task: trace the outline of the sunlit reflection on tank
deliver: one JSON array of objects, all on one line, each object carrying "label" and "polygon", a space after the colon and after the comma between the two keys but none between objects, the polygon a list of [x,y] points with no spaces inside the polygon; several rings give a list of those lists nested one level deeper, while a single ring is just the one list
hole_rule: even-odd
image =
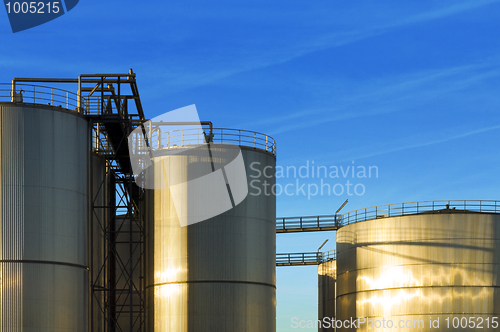
[{"label": "sunlit reflection on tank", "polygon": [[364,281],[367,284],[368,288],[375,289],[380,289],[394,287],[402,287],[415,286],[419,284],[419,281],[413,277],[412,273],[405,268],[401,267],[387,267],[381,275],[376,279],[374,279],[364,276],[359,277],[358,280]]},{"label": "sunlit reflection on tank", "polygon": [[437,286],[460,286],[471,285],[471,283],[475,286],[491,286],[495,283],[493,271],[488,271],[485,269],[480,269],[470,264],[462,264],[462,267],[454,265],[444,267],[440,265],[435,265],[430,268],[422,265],[399,267],[386,267],[380,268],[384,271],[376,280],[364,275],[358,276],[357,281],[358,286],[364,289],[381,289],[407,287],[426,286],[432,285]]},{"label": "sunlit reflection on tank", "polygon": [[[462,308],[469,307],[479,310],[490,307],[492,304],[490,299],[494,296],[491,288],[484,287],[478,288],[454,287],[446,287],[438,293],[434,290],[428,288],[424,289],[411,289],[377,290],[365,295],[361,295],[356,304],[356,309],[360,316],[393,316],[395,312],[402,314],[421,314],[423,309],[432,314],[440,314],[440,308],[460,305]],[[366,295],[369,298],[363,299]]]},{"label": "sunlit reflection on tank", "polygon": [[154,290],[155,297],[165,298],[169,298],[173,296],[178,294],[181,288],[179,284],[166,284],[159,286],[155,287],[155,292]]},{"label": "sunlit reflection on tank", "polygon": [[375,295],[366,300],[362,300],[357,302],[358,310],[361,310],[364,305],[368,303],[374,306],[378,305],[382,306],[383,310],[384,310],[383,314],[386,315],[390,314],[393,306],[398,305],[402,302],[410,300],[416,297],[421,297],[422,295],[420,290],[416,290],[409,292],[404,290],[400,290],[396,295],[391,294],[392,292],[388,294],[381,296]]},{"label": "sunlit reflection on tank", "polygon": [[181,268],[168,268],[165,270],[161,271],[157,271],[155,274],[155,283],[160,283],[171,282],[177,280],[177,276],[178,274],[181,270]]}]

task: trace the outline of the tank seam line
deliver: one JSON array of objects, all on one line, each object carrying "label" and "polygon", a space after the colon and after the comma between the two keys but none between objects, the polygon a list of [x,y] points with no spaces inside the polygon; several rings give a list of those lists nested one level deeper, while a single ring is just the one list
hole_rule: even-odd
[{"label": "tank seam line", "polygon": [[381,288],[365,290],[360,290],[343,294],[336,297],[337,298],[344,296],[351,295],[359,293],[364,293],[380,291],[393,290],[412,289],[435,288],[500,288],[500,286],[490,285],[483,285],[485,286],[477,285],[447,285],[439,286],[435,285],[437,286],[421,286],[401,287]]},{"label": "tank seam line", "polygon": [[62,262],[53,261],[35,260],[13,260],[8,259],[4,260],[0,260],[0,263],[25,263],[38,264],[59,265],[74,267],[80,268],[88,270],[89,268],[86,266],[78,264]]},{"label": "tank seam line", "polygon": [[229,283],[246,284],[250,284],[266,286],[271,287],[276,289],[276,285],[271,284],[267,283],[257,282],[247,281],[225,280],[193,280],[191,281],[185,281],[169,282],[161,283],[150,285],[145,287],[146,289],[159,286],[175,284],[179,284],[198,283]]}]

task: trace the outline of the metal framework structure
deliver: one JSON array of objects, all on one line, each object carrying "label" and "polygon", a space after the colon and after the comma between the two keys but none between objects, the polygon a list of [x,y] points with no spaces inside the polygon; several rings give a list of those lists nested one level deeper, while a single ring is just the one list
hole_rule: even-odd
[{"label": "metal framework structure", "polygon": [[[93,130],[92,140],[93,152],[91,158],[89,170],[93,171],[93,158],[99,156],[105,160],[106,172],[98,188],[93,188],[93,180],[89,191],[92,195],[91,212],[90,249],[103,248],[100,258],[91,252],[91,267],[97,261],[101,267],[93,273],[91,306],[90,310],[91,324],[95,321],[93,315],[100,312],[104,316],[101,322],[103,326],[92,326],[91,331],[116,332],[121,331],[140,332],[145,330],[145,306],[144,277],[145,273],[144,244],[145,231],[144,216],[141,206],[143,192],[139,187],[135,186],[129,156],[127,137],[131,131],[145,121],[134,73],[122,75],[98,75],[97,84],[92,76],[79,77],[79,105],[84,108]],[[100,199],[100,190],[105,189],[109,186],[109,199]],[[92,227],[97,227],[98,233],[102,234],[102,238],[94,239],[95,231]],[[129,111],[129,100],[135,103],[135,112]],[[128,93],[124,94],[122,85],[128,85]],[[101,247],[96,241],[102,241]]]},{"label": "metal framework structure", "polygon": [[[144,245],[145,230],[143,213],[141,207],[143,192],[134,182],[128,151],[127,136],[133,129],[142,124],[145,120],[134,73],[131,69],[127,74],[100,74],[80,75],[78,79],[36,78],[13,78],[10,94],[12,102],[37,104],[64,107],[69,110],[73,110],[88,119],[90,125],[89,182],[89,256],[91,297],[89,302],[90,324],[90,331],[116,332],[121,331],[140,332],[145,331],[145,307],[144,276],[145,272]],[[78,84],[77,94],[61,89],[32,83],[58,83],[66,85]],[[97,161],[102,167],[102,174],[94,174],[94,165]]]}]

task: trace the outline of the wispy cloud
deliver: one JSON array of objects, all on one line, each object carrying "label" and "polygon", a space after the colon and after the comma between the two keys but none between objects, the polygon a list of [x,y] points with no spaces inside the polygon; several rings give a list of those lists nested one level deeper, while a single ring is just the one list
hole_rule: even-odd
[{"label": "wispy cloud", "polygon": [[[249,125],[260,125],[269,127],[268,132],[272,135],[282,134],[291,131],[343,120],[375,116],[397,112],[403,112],[410,108],[414,108],[419,105],[432,103],[437,101],[441,102],[449,98],[456,98],[457,93],[475,86],[479,86],[490,79],[495,78],[500,78],[500,66],[497,58],[492,58],[475,64],[410,73],[394,76],[389,76],[360,83],[358,82],[350,89],[350,93],[338,97],[333,100],[326,89],[332,90],[332,87],[326,87],[325,91],[319,92],[324,96],[316,102],[319,104],[288,114],[284,114],[278,117],[267,118],[263,121],[251,123]],[[354,83],[344,81],[342,85],[349,85]]]},{"label": "wispy cloud", "polygon": [[500,124],[495,126],[488,127],[449,136],[444,138],[431,140],[429,141],[409,144],[397,147],[391,149],[381,150],[374,152],[362,155],[357,156],[343,161],[357,160],[387,154],[401,151],[411,149],[429,146],[444,143],[474,135],[496,130],[500,129]]},{"label": "wispy cloud", "polygon": [[181,90],[204,85],[245,72],[285,63],[312,53],[346,45],[399,28],[428,21],[440,19],[499,2],[499,0],[475,0],[458,3],[454,2],[448,2],[435,8],[415,14],[407,14],[404,18],[397,15],[390,18],[384,17],[379,20],[372,18],[367,22],[359,22],[349,25],[339,26],[331,25],[327,30],[322,27],[321,31],[335,31],[328,33],[317,33],[313,28],[311,34],[305,33],[291,37],[286,35],[279,39],[271,35],[269,41],[260,39],[240,45],[230,45],[219,51],[203,53],[205,60],[200,62],[205,64],[204,68],[190,68],[180,65],[177,71],[170,66],[155,69],[162,72],[170,89]]}]

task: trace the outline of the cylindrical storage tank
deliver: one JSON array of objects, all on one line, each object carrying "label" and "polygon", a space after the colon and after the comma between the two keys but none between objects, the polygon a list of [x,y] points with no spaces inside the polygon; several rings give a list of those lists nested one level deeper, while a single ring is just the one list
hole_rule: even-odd
[{"label": "cylindrical storage tank", "polygon": [[57,107],[8,103],[0,103],[0,315],[0,331],[62,331],[87,332],[88,322],[87,213],[88,203],[87,189],[88,133],[88,122],[76,113]]},{"label": "cylindrical storage tank", "polygon": [[[387,217],[378,212],[376,219],[359,222],[340,228],[337,234],[337,319],[346,320],[360,318],[357,331],[380,330],[389,330],[391,325],[399,331],[474,331],[473,326],[481,326],[481,331],[498,331],[497,321],[500,313],[500,214],[479,213],[463,210],[445,209],[426,213],[401,216]],[[351,331],[348,327],[337,331]]]},{"label": "cylindrical storage tank", "polygon": [[335,323],[334,325],[335,318],[336,288],[336,273],[337,267],[336,260],[330,260],[320,264],[318,267],[318,320],[322,323],[318,325],[318,331],[323,332],[335,331]]},{"label": "cylindrical storage tank", "polygon": [[[272,332],[276,330],[275,310],[276,302],[275,278],[276,242],[276,198],[271,189],[275,184],[275,155],[263,149],[250,147],[220,144],[210,144],[208,156],[201,151],[208,145],[184,146],[183,152],[161,156],[161,150],[153,159],[154,175],[168,181],[168,188],[146,190],[148,230],[146,237],[148,262],[147,291],[147,330],[159,332],[191,332],[206,331],[229,332],[239,331],[254,332]],[[201,170],[208,167],[211,171],[199,177]]]}]

